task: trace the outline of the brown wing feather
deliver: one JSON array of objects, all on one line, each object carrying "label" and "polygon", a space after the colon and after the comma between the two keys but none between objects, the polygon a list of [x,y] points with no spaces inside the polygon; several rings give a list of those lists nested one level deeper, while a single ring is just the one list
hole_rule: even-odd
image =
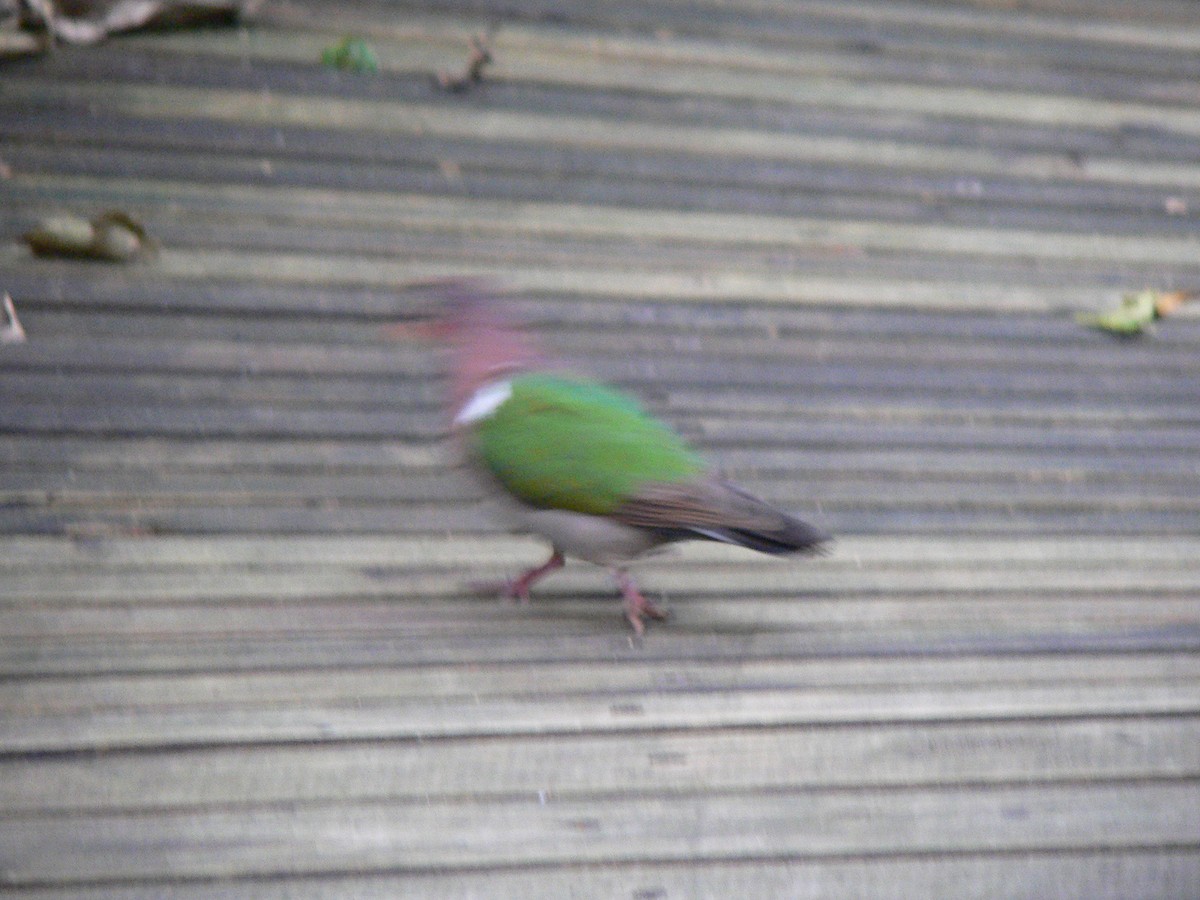
[{"label": "brown wing feather", "polygon": [[775,508],[732,485],[718,480],[680,483],[647,485],[618,508],[613,516],[621,523],[654,530],[675,538],[693,537],[724,541],[768,553],[779,554],[810,551],[831,539],[824,532]]}]

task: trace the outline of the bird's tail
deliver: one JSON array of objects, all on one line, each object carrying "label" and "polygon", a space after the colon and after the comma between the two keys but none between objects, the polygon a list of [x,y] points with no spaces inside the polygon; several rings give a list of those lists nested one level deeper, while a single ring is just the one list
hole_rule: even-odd
[{"label": "bird's tail", "polygon": [[769,531],[734,528],[690,528],[692,534],[721,542],[733,544],[771,555],[783,555],[828,552],[832,539],[831,535],[803,521],[786,515],[786,526]]},{"label": "bird's tail", "polygon": [[648,485],[620,507],[615,516],[624,523],[654,530],[672,538],[695,537],[730,543],[772,555],[821,552],[832,540],[831,534],[773,507],[740,489],[721,480],[678,484]]}]

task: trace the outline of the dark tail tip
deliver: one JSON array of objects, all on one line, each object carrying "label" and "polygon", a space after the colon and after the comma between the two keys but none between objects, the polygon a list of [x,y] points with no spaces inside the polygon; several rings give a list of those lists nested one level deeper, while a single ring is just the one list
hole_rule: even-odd
[{"label": "dark tail tip", "polygon": [[832,551],[834,539],[830,533],[803,521],[789,517],[787,526],[779,532],[761,536],[772,546],[762,551],[779,555],[797,554],[826,555]]},{"label": "dark tail tip", "polygon": [[825,555],[831,552],[834,538],[829,533],[797,519],[788,517],[781,527],[766,530],[738,528],[695,529],[696,534],[707,538],[726,542],[771,555]]}]

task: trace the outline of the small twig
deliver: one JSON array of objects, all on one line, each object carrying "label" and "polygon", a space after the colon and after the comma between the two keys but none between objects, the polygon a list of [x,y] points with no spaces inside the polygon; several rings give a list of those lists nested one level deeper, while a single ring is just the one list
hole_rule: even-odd
[{"label": "small twig", "polygon": [[6,292],[3,296],[2,300],[5,322],[4,326],[0,330],[0,343],[22,343],[26,341],[26,334],[17,316],[11,296]]},{"label": "small twig", "polygon": [[437,82],[443,89],[453,93],[463,92],[482,82],[485,68],[494,61],[490,48],[491,32],[479,35],[472,35],[470,39],[471,50],[464,71],[458,74],[441,71],[437,74]]}]

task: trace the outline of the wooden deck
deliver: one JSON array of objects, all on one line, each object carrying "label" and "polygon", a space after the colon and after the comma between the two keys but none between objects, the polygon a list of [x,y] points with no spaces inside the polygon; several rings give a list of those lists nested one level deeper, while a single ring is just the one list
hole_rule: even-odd
[{"label": "wooden deck", "polygon": [[[0,291],[11,293],[29,342],[0,345],[0,892],[12,897],[1169,898],[1200,897],[1200,316],[1187,307],[1141,340],[1117,340],[1079,326],[1073,313],[1113,306],[1125,290],[1200,288],[1200,24],[1193,2],[813,2],[421,0],[383,4],[276,3],[248,28],[135,36],[0,67]],[[642,585],[664,595],[673,619],[631,642],[604,572],[578,563],[551,579],[528,609],[473,595],[468,585],[538,560],[541,547],[492,526],[446,447],[439,348],[382,330],[430,311],[415,282],[458,272],[493,276],[546,341],[588,371],[633,389],[741,482],[837,533],[833,556],[789,563],[699,544],[641,566]],[[129,266],[31,259],[16,237],[45,213],[115,208],[139,215],[163,245],[157,258]],[[495,64],[475,91],[445,93],[430,74],[463,66],[468,36],[494,25]],[[350,31],[368,37],[383,69],[372,77],[322,69],[320,50]]]}]

